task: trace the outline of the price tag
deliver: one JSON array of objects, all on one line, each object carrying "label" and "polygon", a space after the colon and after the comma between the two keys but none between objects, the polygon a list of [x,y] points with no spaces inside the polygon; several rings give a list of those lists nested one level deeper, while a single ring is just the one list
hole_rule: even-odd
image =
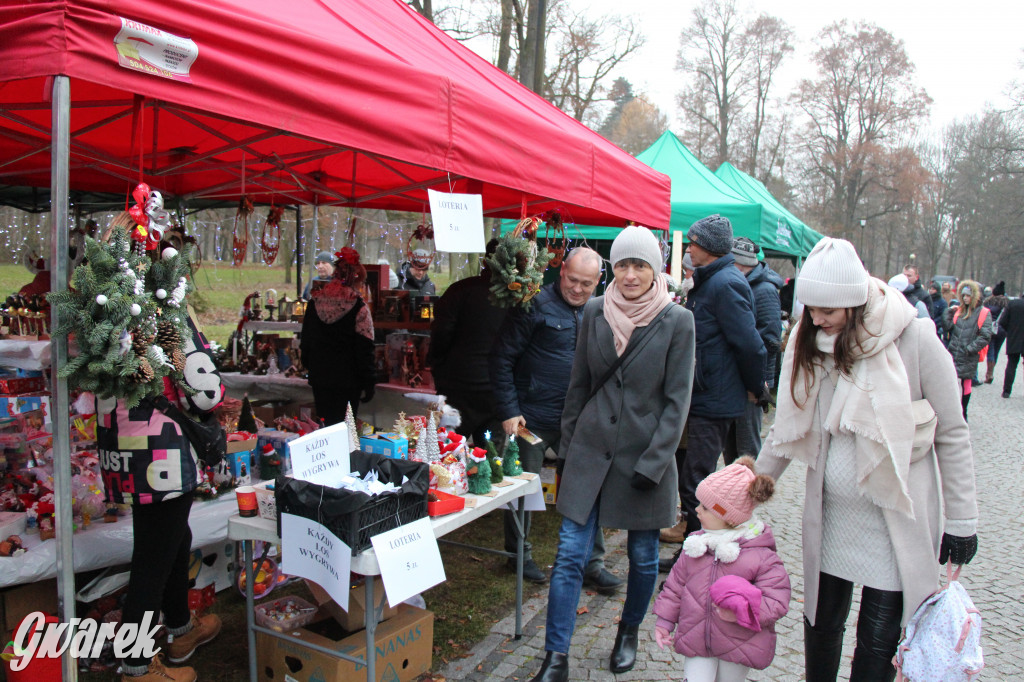
[{"label": "price tag", "polygon": [[413,596],[421,593],[446,579],[441,557],[429,518],[424,518],[370,538],[376,554],[389,604],[393,607]]},{"label": "price tag", "polygon": [[342,478],[351,472],[350,457],[351,442],[349,438],[347,427],[344,421],[334,425],[316,430],[303,437],[290,441],[289,450],[292,460],[293,476],[299,479],[331,487],[339,487]]},{"label": "price tag", "polygon": [[289,575],[301,576],[319,584],[343,609],[348,610],[349,584],[351,557],[351,548],[325,527],[317,522],[293,514],[283,513],[281,519],[281,532],[283,559]]},{"label": "price tag", "polygon": [[428,190],[428,194],[433,225],[435,246],[438,251],[462,253],[483,253],[485,249],[485,242],[482,207],[482,196],[477,194],[452,194]]}]

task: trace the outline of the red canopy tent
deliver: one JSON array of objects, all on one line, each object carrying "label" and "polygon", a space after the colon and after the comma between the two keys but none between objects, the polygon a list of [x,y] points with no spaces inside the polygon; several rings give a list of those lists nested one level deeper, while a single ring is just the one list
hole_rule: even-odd
[{"label": "red canopy tent", "polygon": [[[633,158],[531,92],[451,38],[397,0],[290,0],[223,0],[167,3],[154,0],[90,0],[31,2],[22,0],[0,6],[0,186],[8,186],[6,203],[32,208],[12,187],[50,187],[50,114],[48,79],[59,73],[71,77],[70,189],[121,195],[141,177],[164,194],[194,203],[212,199],[227,203],[245,190],[256,202],[314,203],[418,211],[426,207],[426,187],[482,194],[486,216],[518,217],[525,201],[530,213],[561,207],[566,221],[620,226],[630,220],[664,229],[669,222],[669,179]],[[185,75],[165,77],[126,67],[126,43],[138,48],[133,57],[149,70],[168,54],[159,35],[147,42],[149,27],[192,41],[196,57]]]}]

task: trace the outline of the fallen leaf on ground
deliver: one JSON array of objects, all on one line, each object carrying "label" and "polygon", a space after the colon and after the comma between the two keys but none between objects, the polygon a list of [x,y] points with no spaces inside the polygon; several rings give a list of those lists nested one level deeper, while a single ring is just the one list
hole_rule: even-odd
[{"label": "fallen leaf on ground", "polygon": [[587,606],[584,606],[577,609],[577,615],[581,615],[585,613],[589,613],[589,610]]}]

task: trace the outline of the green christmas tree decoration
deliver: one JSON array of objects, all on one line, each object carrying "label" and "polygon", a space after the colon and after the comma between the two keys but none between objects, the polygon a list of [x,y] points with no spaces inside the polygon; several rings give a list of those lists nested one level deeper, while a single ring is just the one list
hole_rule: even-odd
[{"label": "green christmas tree decoration", "polygon": [[176,385],[185,390],[192,390],[184,380],[185,355],[183,347],[192,334],[187,319],[187,298],[192,289],[190,282],[192,245],[187,243],[181,252],[172,248],[164,249],[159,260],[152,263],[146,274],[146,288],[152,295],[157,315],[157,333],[152,343],[155,353],[160,361],[168,364],[169,375]]},{"label": "green christmas tree decoration", "polygon": [[502,458],[498,454],[494,444],[490,437],[490,431],[485,432],[485,446],[487,454],[487,458],[491,469],[491,479],[492,483],[500,483],[503,479],[504,475]]},{"label": "green christmas tree decoration", "polygon": [[504,476],[517,476],[523,473],[523,469],[519,457],[519,449],[517,439],[513,436],[509,436],[504,452],[503,466]]},{"label": "green christmas tree decoration", "polygon": [[145,397],[158,395],[163,389],[163,379],[175,369],[160,347],[153,343],[157,336],[158,314],[154,297],[146,288],[145,278],[150,266],[150,260],[133,248],[127,230],[115,229],[108,244],[86,238],[86,261],[75,269],[71,286],[67,291],[51,293],[48,299],[57,312],[58,322],[53,334],[74,335],[80,352],[57,370],[59,374],[77,388],[91,392],[102,398],[123,399],[128,407],[134,407]]},{"label": "green christmas tree decoration", "polygon": [[492,256],[484,259],[491,272],[490,299],[495,306],[506,308],[520,307],[526,310],[530,308],[532,299],[539,291],[543,283],[543,273],[554,254],[545,249],[540,251],[536,242],[536,219],[527,219],[520,222],[515,231],[502,237]]},{"label": "green christmas tree decoration", "polygon": [[491,469],[488,459],[486,449],[475,447],[467,458],[467,484],[469,493],[481,495],[489,493],[492,487]]}]

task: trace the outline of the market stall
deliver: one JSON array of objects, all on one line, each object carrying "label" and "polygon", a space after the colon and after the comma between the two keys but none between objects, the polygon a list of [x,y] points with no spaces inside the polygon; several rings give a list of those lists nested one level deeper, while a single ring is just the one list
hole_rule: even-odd
[{"label": "market stall", "polygon": [[[619,225],[631,220],[657,227],[668,224],[668,180],[542,100],[445,35],[399,1],[350,0],[330,6],[308,0],[291,3],[285,15],[273,0],[167,3],[85,0],[62,3],[15,2],[0,7],[0,39],[6,48],[0,78],[0,163],[5,173],[0,202],[33,211],[52,210],[53,291],[66,287],[70,201],[88,210],[87,200],[117,205],[142,180],[163,192],[169,210],[191,205],[232,204],[247,196],[256,203],[327,204],[421,211],[427,187],[482,195],[484,215],[511,217],[554,208],[571,214],[573,221]],[[68,464],[69,423],[56,418],[54,428],[57,567],[64,620],[73,616],[73,561]],[[69,414],[67,381],[57,378],[53,386],[53,414]],[[51,363],[62,367],[67,358],[66,337],[52,340]],[[75,666],[67,659],[64,679],[76,679]]]}]

